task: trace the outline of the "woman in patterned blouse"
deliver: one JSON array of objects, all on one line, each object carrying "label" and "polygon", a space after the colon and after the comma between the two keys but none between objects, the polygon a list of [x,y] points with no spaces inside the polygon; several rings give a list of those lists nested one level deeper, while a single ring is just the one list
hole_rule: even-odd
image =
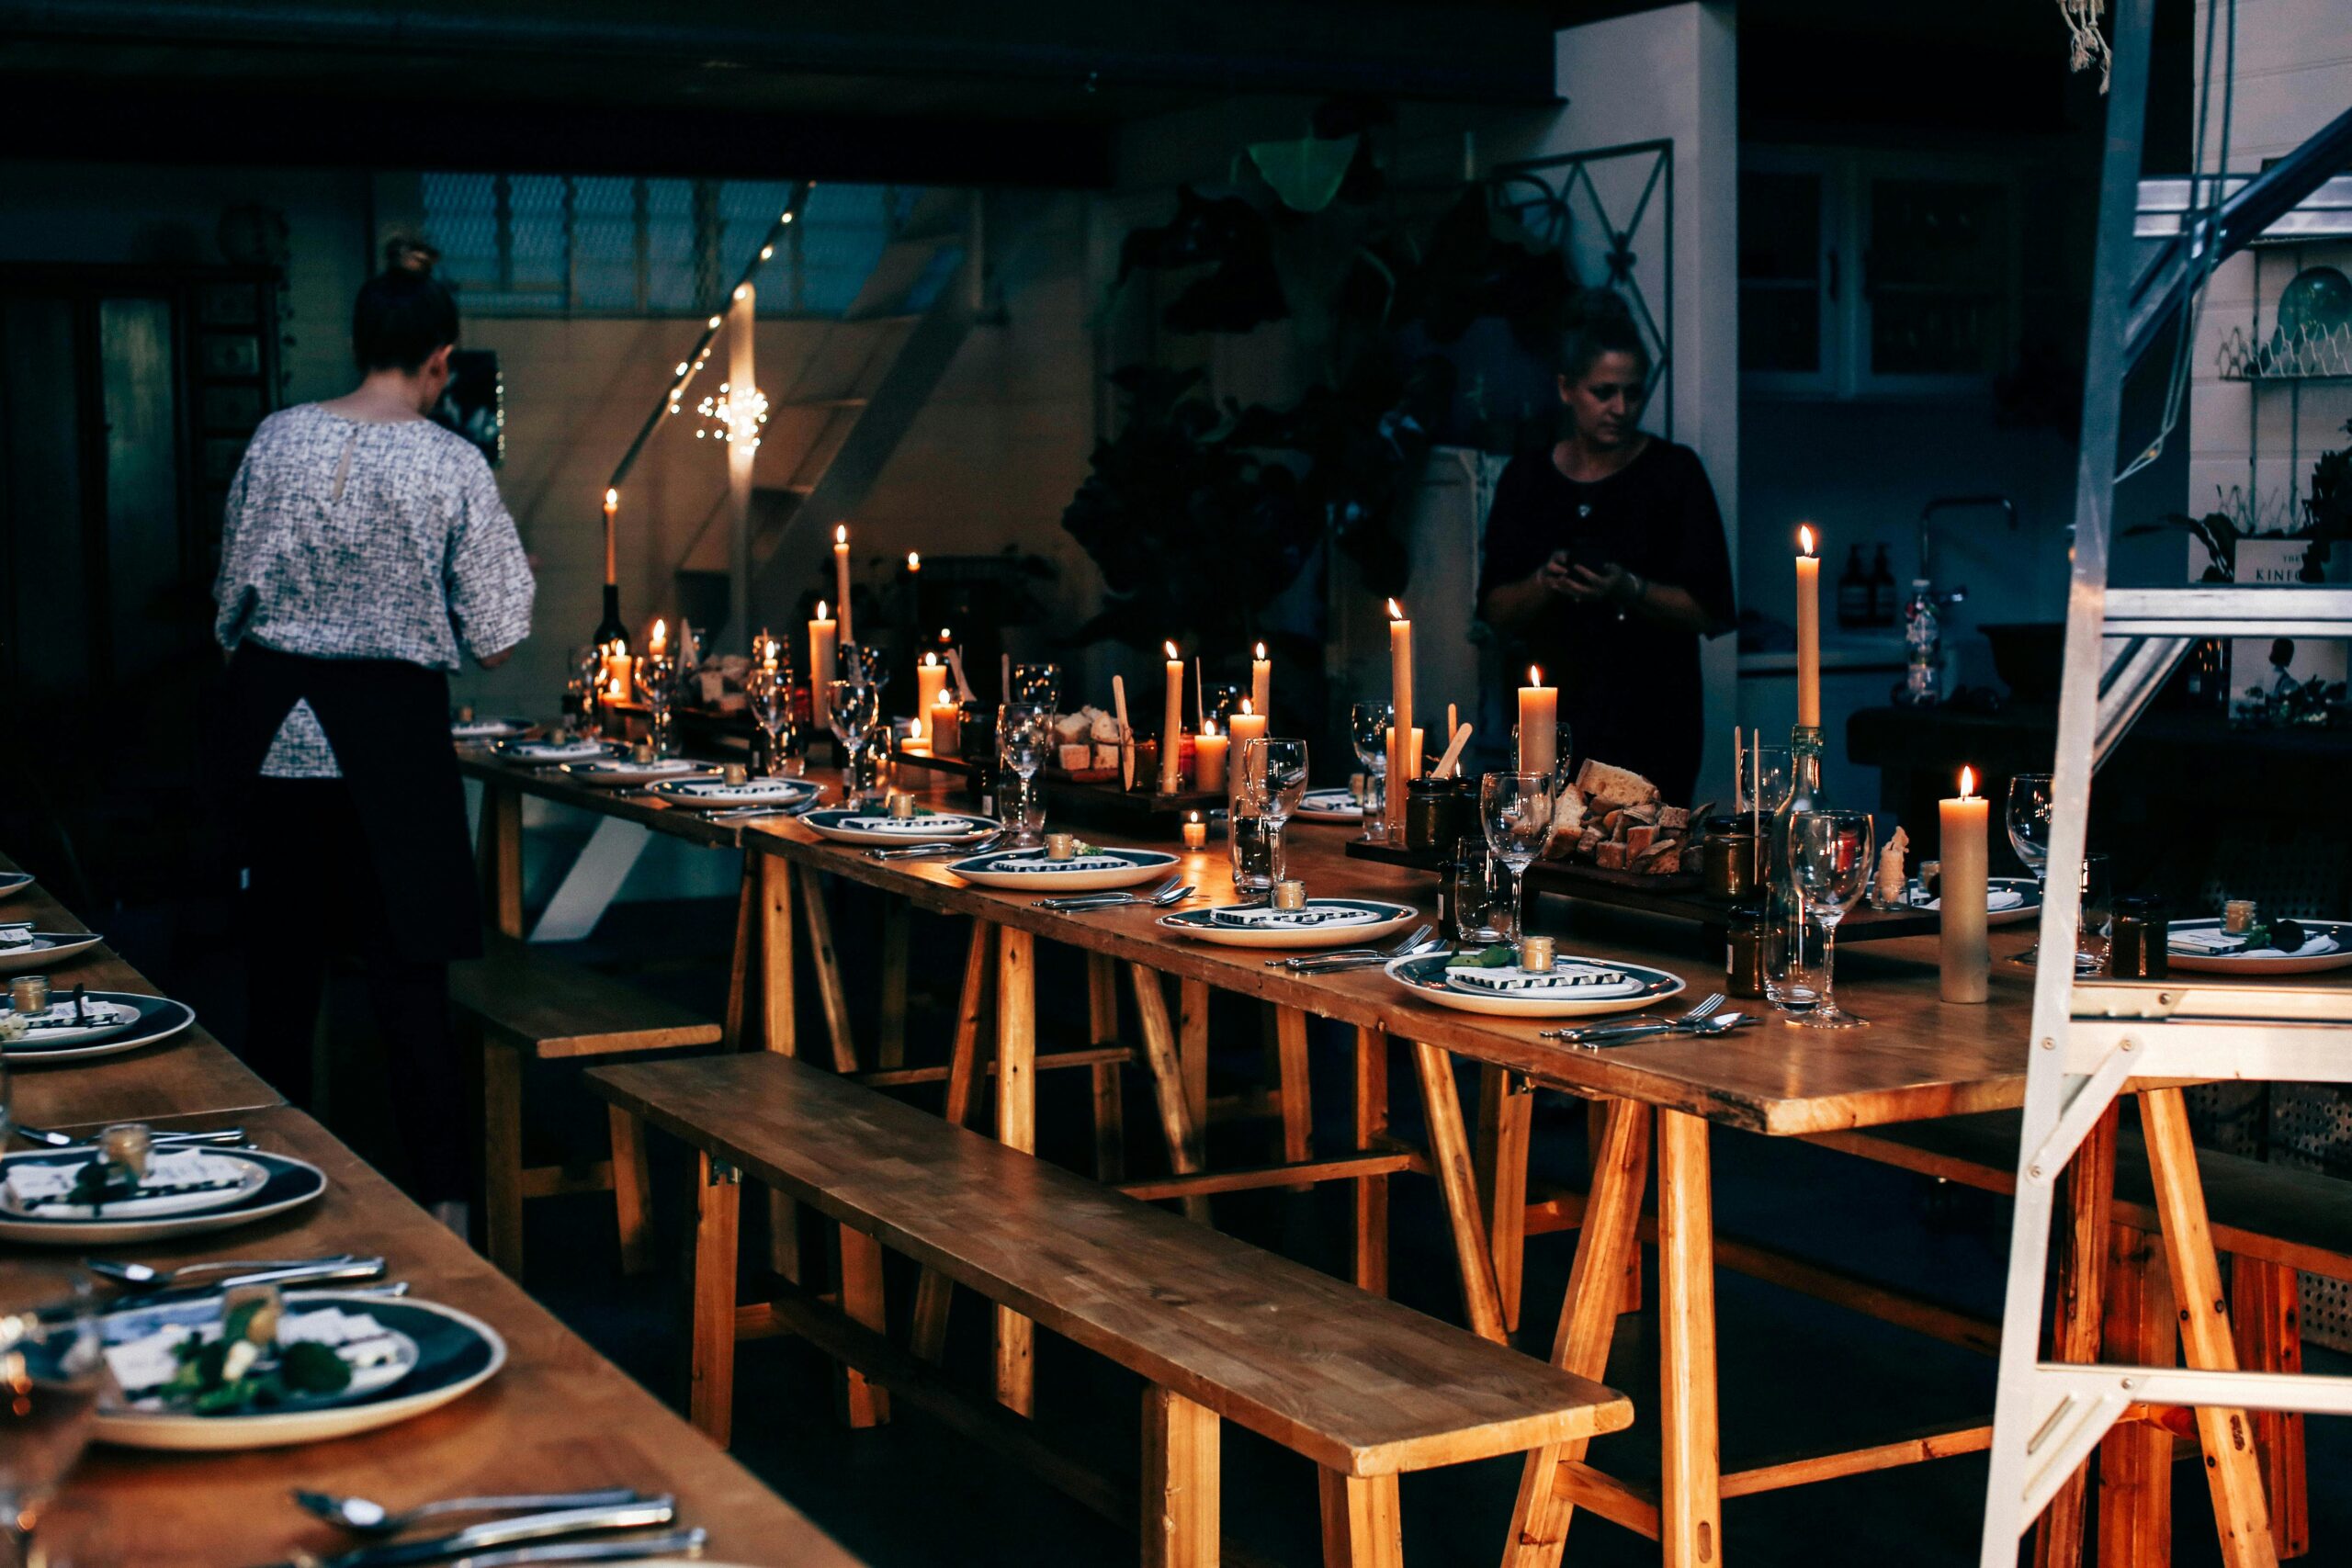
[{"label": "woman in patterned blouse", "polygon": [[246,803],[248,907],[253,960],[246,1058],[291,1101],[311,1099],[313,1038],[329,958],[338,950],[356,951],[366,972],[415,1194],[459,1224],[468,1183],[461,1077],[447,1011],[447,964],[481,953],[480,908],[466,838],[462,788],[448,739],[448,677],[467,657],[493,667],[529,634],[534,582],[515,528],[479,449],[424,417],[447,386],[458,321],[449,292],[424,272],[396,267],[368,281],[355,304],[353,339],[361,384],[344,398],[281,410],[260,425],[232,486],[226,509],[216,633],[231,658],[225,759]]}]

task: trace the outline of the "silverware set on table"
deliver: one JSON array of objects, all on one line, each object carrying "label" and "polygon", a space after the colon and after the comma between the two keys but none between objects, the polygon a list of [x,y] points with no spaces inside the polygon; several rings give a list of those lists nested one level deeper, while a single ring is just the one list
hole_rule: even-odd
[{"label": "silverware set on table", "polygon": [[[699,1529],[676,1529],[676,1498],[616,1488],[560,1494],[458,1497],[396,1511],[366,1498],[295,1490],[294,1502],[321,1520],[372,1543],[325,1555],[304,1551],[267,1568],[397,1568],[405,1564],[462,1561],[471,1568],[519,1568],[526,1564],[631,1561],[700,1556],[707,1533]],[[388,1539],[423,1521],[458,1513],[494,1516],[442,1536],[401,1541]]]},{"label": "silverware set on table", "polygon": [[1670,1020],[1657,1019],[1540,1032],[1542,1038],[1555,1039],[1594,1050],[1643,1039],[1669,1035],[1709,1037],[1726,1033],[1749,1021],[1747,1015],[1738,1011],[1724,1012],[1724,994],[1712,993],[1681,1016]]},{"label": "silverware set on table", "polygon": [[1013,835],[1011,829],[998,830],[982,839],[967,842],[931,841],[869,849],[865,852],[865,857],[875,862],[888,862],[907,859],[930,858],[946,855],[977,855],[1005,847]]},{"label": "silverware set on table", "polygon": [[1284,969],[1294,974],[1313,975],[1341,972],[1360,968],[1382,967],[1397,958],[1420,955],[1445,948],[1446,942],[1433,938],[1434,926],[1425,923],[1385,949],[1373,947],[1330,950],[1265,961],[1266,967]]},{"label": "silverware set on table", "polygon": [[[248,1139],[242,1127],[217,1130],[183,1132],[156,1131],[151,1135],[153,1145],[160,1148],[183,1148],[194,1146],[246,1146]],[[94,1147],[89,1138],[13,1122],[8,1130],[25,1141],[53,1149]]]},{"label": "silverware set on table", "polygon": [[1181,877],[1171,877],[1164,884],[1148,893],[1110,891],[1035,900],[1035,907],[1055,912],[1085,912],[1093,910],[1134,907],[1166,908],[1193,895],[1197,890],[1193,885],[1182,884]]}]

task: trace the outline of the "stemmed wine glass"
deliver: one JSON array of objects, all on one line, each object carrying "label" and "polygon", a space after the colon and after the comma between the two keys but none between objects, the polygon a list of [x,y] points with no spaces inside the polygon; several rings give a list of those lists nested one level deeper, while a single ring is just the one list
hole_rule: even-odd
[{"label": "stemmed wine glass", "polygon": [[1550,837],[1555,800],[1552,777],[1547,773],[1492,773],[1484,775],[1480,790],[1480,818],[1489,849],[1509,869],[1510,879],[1510,923],[1506,938],[1516,944],[1524,938],[1524,872],[1542,852]]},{"label": "stemmed wine glass", "polygon": [[806,738],[793,717],[791,671],[773,665],[753,668],[745,682],[748,705],[764,742],[764,776],[800,776],[806,770]]},{"label": "stemmed wine glass", "polygon": [[[1027,848],[1041,842],[1042,815],[1031,812],[1036,776],[1053,742],[1053,708],[1048,705],[1034,703],[1007,703],[1000,706],[997,728],[1001,766],[1018,779],[1018,801],[1007,801],[1004,815],[1008,825],[1015,828],[1014,844]],[[1029,820],[1033,815],[1039,815],[1035,825]]]},{"label": "stemmed wine glass", "polygon": [[1006,703],[1044,707],[1050,713],[1057,708],[1060,693],[1061,671],[1057,664],[1051,662],[1025,662],[1012,664],[1010,673],[1010,686],[1005,696]]},{"label": "stemmed wine glass", "polygon": [[1351,744],[1368,782],[1367,798],[1362,804],[1363,825],[1362,841],[1375,842],[1385,840],[1385,811],[1388,739],[1393,723],[1392,704],[1383,700],[1364,700],[1352,704],[1350,718]]},{"label": "stemmed wine glass", "polygon": [[41,1511],[53,1496],[90,1440],[99,1401],[111,1383],[101,1346],[92,1280],[80,1269],[43,1265],[12,1265],[0,1287],[0,1527],[11,1549],[5,1561],[19,1567],[37,1562],[33,1535]]},{"label": "stemmed wine glass", "polygon": [[[2046,885],[2054,804],[2053,775],[2047,773],[2021,773],[2012,777],[2006,807],[2006,827],[2011,847],[2037,883],[2037,904]],[[2038,950],[2038,943],[2022,956],[2031,962]]]},{"label": "stemmed wine glass", "polygon": [[879,696],[877,685],[863,681],[835,680],[824,683],[830,728],[844,750],[844,798],[853,807],[864,799],[862,779],[864,768],[864,753],[878,715]]},{"label": "stemmed wine glass", "polygon": [[1803,916],[1817,922],[1823,932],[1818,986],[1809,987],[1816,998],[1812,1008],[1788,1014],[1783,1021],[1794,1026],[1819,1029],[1867,1028],[1867,1022],[1838,1008],[1833,992],[1835,930],[1846,911],[1869,886],[1874,864],[1872,818],[1866,812],[1833,810],[1795,814],[1791,819],[1789,844],[1792,874],[1801,899]]}]

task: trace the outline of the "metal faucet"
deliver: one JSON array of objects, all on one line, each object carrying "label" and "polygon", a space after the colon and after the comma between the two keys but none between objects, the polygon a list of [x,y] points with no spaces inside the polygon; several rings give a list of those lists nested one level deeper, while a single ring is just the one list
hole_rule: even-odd
[{"label": "metal faucet", "polygon": [[[1964,508],[1998,507],[2006,513],[2009,530],[2013,533],[2018,529],[2018,514],[2015,503],[2007,496],[1999,494],[1973,495],[1939,497],[1932,500],[1923,508],[1917,526],[1918,564],[1916,576],[1920,581],[1932,581],[1930,567],[1931,520],[1937,512]],[[1965,597],[1964,586],[1951,592],[1954,599]]]}]

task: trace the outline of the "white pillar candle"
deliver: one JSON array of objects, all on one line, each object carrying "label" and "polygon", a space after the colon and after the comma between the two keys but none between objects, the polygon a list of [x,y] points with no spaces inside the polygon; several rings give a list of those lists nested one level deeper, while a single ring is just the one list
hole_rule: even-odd
[{"label": "white pillar candle", "polygon": [[808,623],[808,675],[814,713],[822,716],[827,699],[826,684],[836,677],[836,656],[839,630],[838,623],[829,615],[827,604],[821,601],[818,603],[816,617]]},{"label": "white pillar candle", "polygon": [[928,713],[928,735],[934,757],[953,759],[960,754],[960,707],[953,698],[943,694],[934,702]]},{"label": "white pillar candle", "polygon": [[1251,664],[1251,700],[1253,711],[1260,716],[1271,718],[1271,663],[1265,644],[1261,642],[1256,645]]},{"label": "white pillar candle", "polygon": [[1166,643],[1165,697],[1159,773],[1159,793],[1175,794],[1181,783],[1181,761],[1182,685],[1183,666],[1173,642]]},{"label": "white pillar candle", "polygon": [[1229,737],[1218,733],[1214,719],[1204,719],[1194,743],[1195,773],[1194,788],[1203,791],[1220,791],[1226,786]]},{"label": "white pillar candle", "polygon": [[855,641],[852,622],[850,564],[848,535],[845,524],[836,526],[833,547],[840,627],[842,640]]},{"label": "white pillar candle", "polygon": [[1988,997],[1989,951],[1987,937],[1987,848],[1988,800],[1973,795],[1973,770],[1961,770],[1959,796],[1939,801],[1940,832],[1939,936],[1940,996],[1948,1003],[1984,1003]]},{"label": "white pillar candle", "polygon": [[[1400,738],[1413,730],[1413,703],[1411,625],[1394,598],[1389,600],[1393,729]],[[1415,765],[1418,756],[1400,744],[1393,759],[1405,766],[1391,765],[1386,782],[1386,826],[1391,844],[1403,843],[1408,770]]]},{"label": "white pillar candle", "polygon": [[[1250,700],[1244,699],[1241,709],[1230,718],[1227,733],[1231,750],[1228,755],[1228,784],[1238,784],[1238,771],[1230,766],[1231,757],[1247,755],[1248,742],[1266,736],[1268,721],[1265,716],[1255,713]],[[1238,799],[1228,802],[1234,811],[1245,815],[1251,815]]]},{"label": "white pillar candle", "polygon": [[918,726],[917,739],[926,744],[932,743],[932,715],[943,694],[947,672],[935,653],[926,653],[917,670],[917,696],[915,714]]}]

